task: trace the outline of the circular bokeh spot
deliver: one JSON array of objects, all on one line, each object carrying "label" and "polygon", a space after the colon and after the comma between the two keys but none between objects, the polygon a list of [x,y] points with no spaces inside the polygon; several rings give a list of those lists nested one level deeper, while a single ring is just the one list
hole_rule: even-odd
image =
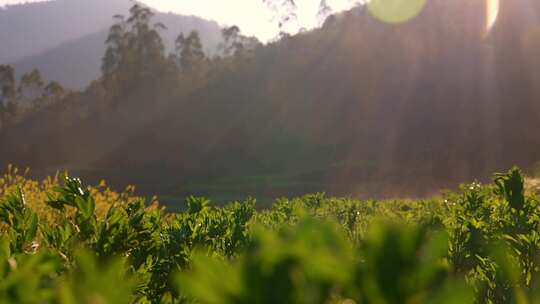
[{"label": "circular bokeh spot", "polygon": [[393,24],[397,24],[407,22],[420,14],[426,4],[427,0],[370,0],[368,4],[368,8],[371,15],[383,22]]}]

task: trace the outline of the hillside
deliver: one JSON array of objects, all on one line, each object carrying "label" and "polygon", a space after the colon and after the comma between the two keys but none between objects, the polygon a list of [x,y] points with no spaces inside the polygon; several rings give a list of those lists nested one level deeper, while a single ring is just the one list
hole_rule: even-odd
[{"label": "hillside", "polygon": [[90,1],[78,0],[58,0],[9,6],[4,9],[0,9],[0,36],[3,46],[0,50],[0,63],[12,63],[48,50],[68,41],[92,34],[109,26],[111,22],[112,15],[122,12],[126,12],[129,8],[129,2],[122,0],[94,0]]},{"label": "hillside", "polygon": [[[133,87],[120,98],[126,102],[105,113],[77,110],[60,114],[50,109],[12,130],[1,139],[3,149],[0,161],[12,161],[46,171],[62,167],[91,178],[105,177],[117,184],[135,183],[143,193],[159,193],[177,198],[193,193],[234,199],[251,194],[263,198],[319,191],[365,197],[425,196],[463,181],[484,180],[493,172],[516,164],[529,169],[540,159],[540,138],[530,131],[540,128],[537,76],[539,37],[537,33],[539,22],[531,11],[540,9],[528,0],[504,2],[495,27],[488,32],[485,27],[485,9],[481,2],[432,0],[415,20],[398,26],[384,24],[370,15],[366,8],[360,7],[329,19],[323,28],[288,38],[256,50],[254,56],[213,72],[204,81],[164,76],[154,83]],[[99,99],[99,90],[93,87],[76,98],[76,108]]]},{"label": "hillside", "polygon": [[[34,68],[38,68],[47,79],[58,81],[68,88],[77,89],[82,89],[99,76],[100,72],[101,58],[105,51],[105,41],[108,30],[113,21],[113,15],[121,14],[127,15],[131,2],[127,0],[104,1],[100,0],[57,0],[53,1],[10,6],[0,12],[0,38],[4,45],[0,50],[0,63],[12,64],[20,76]],[[193,16],[185,16],[169,13],[158,13],[155,21],[167,24],[167,29],[163,33],[163,37],[169,50],[172,50],[176,37],[181,33],[188,33],[193,30],[197,30],[209,52],[214,51],[221,37],[220,27],[216,22],[204,20]]]},{"label": "hillside", "polygon": [[[239,193],[247,187],[271,195],[319,191],[366,196],[430,195],[436,189],[464,181],[486,178],[492,172],[518,163],[527,169],[539,159],[540,141],[529,131],[540,126],[538,106],[535,98],[534,75],[522,73],[536,61],[531,45],[525,46],[508,39],[528,34],[526,24],[539,24],[516,9],[524,3],[504,6],[497,26],[487,37],[484,29],[483,12],[477,4],[458,1],[454,5],[432,0],[422,15],[410,23],[397,27],[385,25],[375,20],[362,8],[348,12],[321,30],[294,37],[261,50],[255,62],[234,75],[214,83],[192,97],[193,107],[178,106],[166,117],[148,128],[106,159],[121,171],[139,165],[173,176],[186,175],[188,182],[195,180],[193,187],[202,191],[210,186],[226,193],[230,188]],[[506,54],[523,54],[508,62]],[[147,180],[154,170],[141,170]],[[456,13],[441,16],[445,9]],[[178,119],[177,113],[183,113],[186,119]],[[207,117],[202,126],[199,117]],[[216,180],[208,181],[208,176],[215,176]],[[158,175],[154,183],[165,177]]]}]

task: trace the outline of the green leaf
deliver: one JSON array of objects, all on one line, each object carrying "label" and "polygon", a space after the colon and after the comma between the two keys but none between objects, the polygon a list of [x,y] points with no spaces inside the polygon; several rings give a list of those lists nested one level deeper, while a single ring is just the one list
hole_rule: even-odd
[{"label": "green leaf", "polygon": [[87,200],[80,196],[79,196],[75,198],[75,203],[76,205],[78,210],[82,216],[83,220],[87,220],[91,217],[93,216],[95,209],[95,202],[93,198],[88,196]]},{"label": "green leaf", "polygon": [[30,242],[34,240],[37,234],[38,224],[38,215],[30,210],[26,210],[25,215],[25,225],[26,229],[25,242]]},{"label": "green leaf", "polygon": [[0,237],[0,262],[4,262],[3,261],[11,256],[10,243],[9,238],[8,240],[7,236],[4,236]]}]

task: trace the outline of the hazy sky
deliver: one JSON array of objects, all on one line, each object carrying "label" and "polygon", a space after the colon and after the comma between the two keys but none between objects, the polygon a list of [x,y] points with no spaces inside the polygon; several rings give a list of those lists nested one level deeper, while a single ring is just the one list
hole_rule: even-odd
[{"label": "hazy sky", "polygon": [[[142,0],[142,2],[161,11],[172,12],[189,15],[196,15],[208,19],[216,20],[221,24],[229,25],[236,24],[241,28],[243,33],[256,36],[262,40],[268,40],[278,35],[277,22],[271,22],[272,15],[262,3],[262,0]],[[318,24],[317,15],[319,0],[296,0],[298,7],[298,27],[312,28]],[[351,6],[352,0],[326,0],[335,10],[342,10]],[[3,5],[30,1],[26,0],[0,0],[0,6]]]}]

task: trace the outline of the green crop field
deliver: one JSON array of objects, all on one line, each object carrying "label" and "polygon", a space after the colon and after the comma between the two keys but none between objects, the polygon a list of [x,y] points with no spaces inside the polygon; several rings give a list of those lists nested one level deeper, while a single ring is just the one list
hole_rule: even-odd
[{"label": "green crop field", "polygon": [[460,191],[429,200],[362,201],[315,194],[292,199],[278,199],[268,208],[257,210],[255,200],[228,203],[223,207],[214,207],[206,198],[190,197],[186,199],[187,210],[175,213],[164,210],[155,198],[148,202],[135,196],[131,187],[120,193],[110,190],[104,182],[95,187],[85,187],[78,179],[60,175],[38,182],[26,178],[15,169],[10,168],[0,181],[0,303],[539,303],[540,207],[534,188],[536,180],[525,181],[519,169],[496,175],[492,185],[471,184],[462,186]]}]

